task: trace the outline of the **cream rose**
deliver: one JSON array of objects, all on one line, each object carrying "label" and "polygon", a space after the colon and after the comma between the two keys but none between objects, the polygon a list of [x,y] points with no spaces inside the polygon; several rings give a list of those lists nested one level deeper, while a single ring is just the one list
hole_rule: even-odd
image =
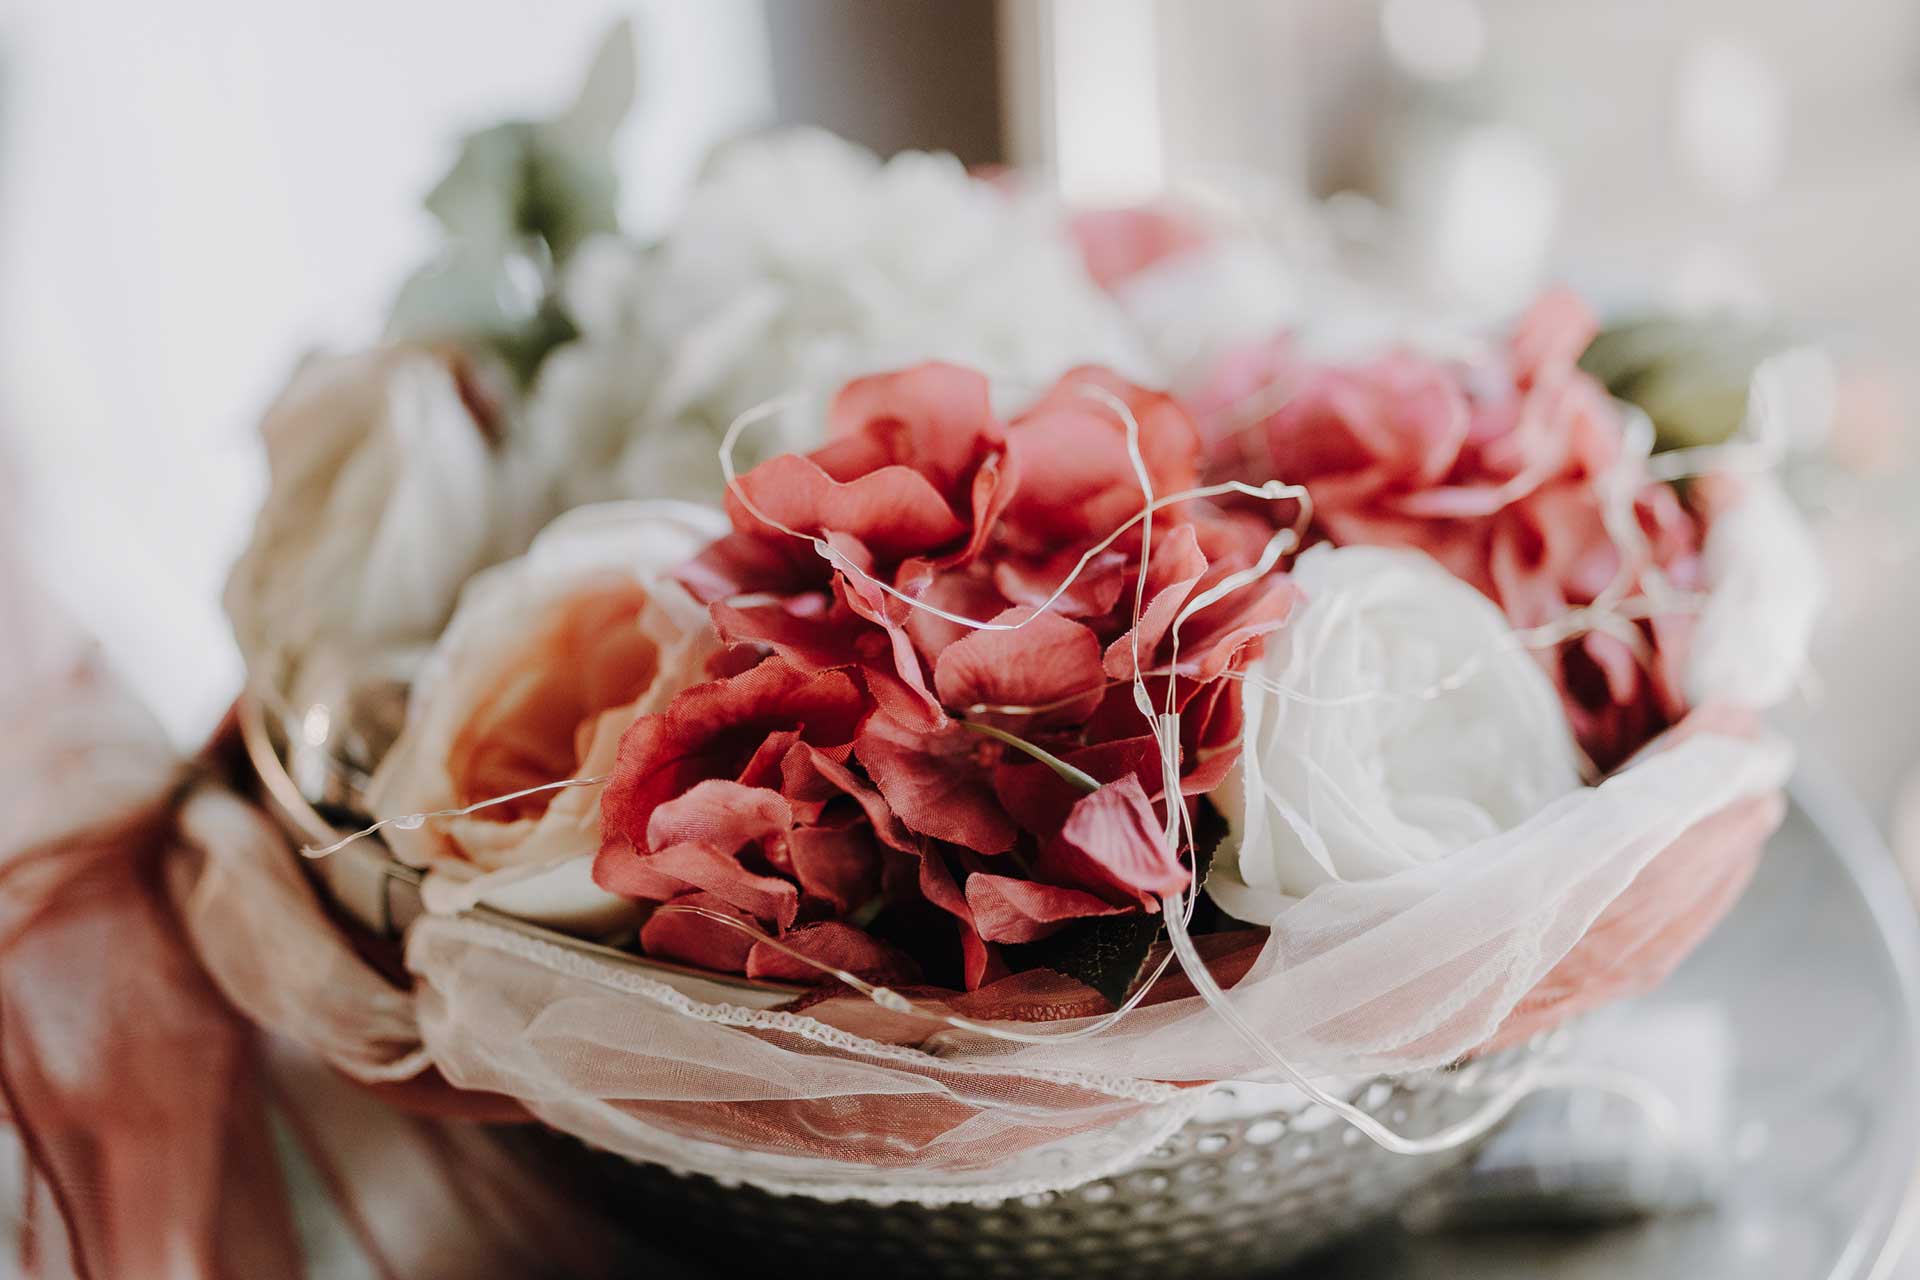
[{"label": "cream rose", "polygon": [[440,355],[422,348],[392,347],[356,355],[312,359],[301,367],[262,423],[270,472],[269,491],[251,540],[228,581],[224,602],[251,674],[286,693],[304,661],[321,649],[358,652],[430,640],[448,614],[463,583],[492,557],[499,521],[499,473],[486,430],[470,410],[454,368]]},{"label": "cream rose", "polygon": [[1292,574],[1307,598],[1249,674],[1243,751],[1239,764],[1214,797],[1231,826],[1207,886],[1225,910],[1243,920],[1267,924],[1287,902],[1325,884],[1378,879],[1435,860],[1522,824],[1554,799],[1581,787],[1576,751],[1558,695],[1532,655],[1513,644],[1509,623],[1494,605],[1422,552],[1372,546],[1319,546],[1302,555]]},{"label": "cream rose", "polygon": [[[717,648],[705,610],[674,581],[671,573],[727,528],[718,510],[662,501],[592,505],[566,514],[538,536],[526,554],[472,580],[413,690],[406,728],[379,768],[369,789],[368,806],[381,819],[453,808],[550,782],[609,773],[624,729],[700,678],[706,660]],[[590,868],[599,845],[599,786],[554,790],[388,835],[398,857],[429,872],[425,893],[428,909],[449,912],[479,903],[525,918],[589,934],[610,930],[632,916],[633,906],[593,885]]]}]

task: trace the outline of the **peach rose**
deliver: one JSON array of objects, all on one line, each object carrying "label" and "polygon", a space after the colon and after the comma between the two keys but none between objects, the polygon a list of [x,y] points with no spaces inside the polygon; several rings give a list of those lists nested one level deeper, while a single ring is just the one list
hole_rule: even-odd
[{"label": "peach rose", "polygon": [[[727,528],[719,512],[681,502],[606,503],[577,509],[550,524],[525,555],[474,578],[412,692],[407,726],[373,778],[367,802],[375,816],[388,818],[458,807],[564,779],[608,774],[623,730],[705,675],[706,660],[718,650],[704,609],[669,575]],[[585,933],[607,932],[635,915],[633,904],[594,887],[590,873],[600,834],[600,785],[542,792],[414,829],[391,829],[388,836],[399,859],[430,871],[424,892],[429,910],[456,911],[480,903],[526,919]]]}]

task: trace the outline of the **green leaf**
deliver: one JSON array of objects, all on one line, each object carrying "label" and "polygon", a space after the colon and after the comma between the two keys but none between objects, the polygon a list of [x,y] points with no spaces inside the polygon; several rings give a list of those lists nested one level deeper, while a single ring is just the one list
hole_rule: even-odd
[{"label": "green leaf", "polygon": [[1075,923],[1038,942],[1003,946],[1000,954],[1014,972],[1037,968],[1051,969],[1096,990],[1113,1005],[1119,1006],[1137,981],[1147,957],[1161,930],[1160,916],[1143,914],[1091,919]]},{"label": "green leaf", "polygon": [[395,301],[388,326],[391,335],[402,340],[449,341],[490,348],[529,380],[548,351],[574,333],[555,296],[555,283],[568,258],[591,236],[618,231],[618,182],[612,154],[613,137],[635,98],[634,53],[631,28],[623,20],[603,40],[576,99],[551,121],[508,121],[467,135],[452,165],[424,201],[447,235],[444,250],[406,282]]},{"label": "green leaf", "polygon": [[1785,333],[1732,315],[1703,316],[1654,315],[1610,326],[1596,337],[1581,357],[1580,366],[1605,384],[1611,394],[1642,409],[1654,423],[1656,452],[1719,443],[1733,436],[1746,416],[1749,382],[1762,361],[1791,343]]},{"label": "green leaf", "polygon": [[574,102],[552,125],[556,133],[565,136],[575,146],[605,149],[634,105],[636,89],[635,44],[630,20],[622,18],[603,37]]}]

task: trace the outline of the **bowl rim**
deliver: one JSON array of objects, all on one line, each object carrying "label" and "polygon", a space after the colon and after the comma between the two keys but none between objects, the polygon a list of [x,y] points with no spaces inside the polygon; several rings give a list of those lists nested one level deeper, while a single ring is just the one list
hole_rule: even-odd
[{"label": "bowl rim", "polygon": [[[318,887],[356,923],[385,938],[400,938],[414,919],[426,913],[418,900],[424,871],[399,860],[377,834],[326,860],[307,859],[294,847],[289,854],[321,870],[314,878]],[[478,904],[459,913],[463,917],[646,974],[695,999],[769,1009],[807,996],[814,988],[715,972],[646,956],[546,926]],[[235,714],[245,754],[269,812],[291,837],[308,844],[330,843],[352,834],[325,818],[297,787],[277,746],[264,700],[249,690],[236,703]],[[330,871],[338,858],[347,875],[379,882],[371,894],[345,892]],[[358,849],[354,860],[340,857]]]}]

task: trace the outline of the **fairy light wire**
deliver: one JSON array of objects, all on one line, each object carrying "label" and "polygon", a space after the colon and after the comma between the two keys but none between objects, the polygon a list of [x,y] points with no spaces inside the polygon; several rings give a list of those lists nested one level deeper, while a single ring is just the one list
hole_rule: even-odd
[{"label": "fairy light wire", "polygon": [[[1229,479],[1158,497],[1141,448],[1139,421],[1125,401],[1091,382],[1075,390],[1106,405],[1124,427],[1128,458],[1142,492],[1143,508],[1085,551],[1048,597],[1017,623],[975,619],[920,600],[867,573],[820,536],[796,529],[762,510],[741,482],[733,457],[742,433],[798,402],[799,391],[772,398],[734,418],[718,450],[728,492],[764,526],[809,543],[835,570],[925,613],[975,631],[1015,631],[1060,601],[1092,563],[1136,526],[1142,527],[1131,634],[1133,696],[1158,747],[1167,815],[1161,834],[1170,849],[1194,848],[1194,825],[1180,792],[1180,713],[1176,704],[1181,627],[1208,607],[1260,581],[1302,546],[1314,515],[1310,488],[1273,479],[1257,485]],[[1205,1003],[1268,1067],[1378,1145],[1396,1154],[1419,1155],[1451,1149],[1485,1134],[1526,1097],[1546,1089],[1578,1086],[1610,1092],[1636,1102],[1658,1125],[1671,1123],[1671,1101],[1638,1078],[1530,1064],[1471,1115],[1436,1133],[1417,1138],[1400,1134],[1354,1104],[1316,1085],[1252,1024],[1213,977],[1188,931],[1200,886],[1190,872],[1188,887],[1160,899],[1170,944],[1154,968],[1116,1009],[1070,1029],[1033,1033],[930,1009],[885,986],[806,955],[738,918],[697,906],[667,903],[654,911],[694,914],[744,933],[892,1011],[933,1018],[956,1030],[1017,1044],[1058,1044],[1101,1034],[1132,1013],[1175,961]],[[1708,471],[1764,469],[1777,463],[1780,451],[1770,414],[1756,414],[1754,440],[1650,455],[1650,422],[1629,423],[1629,446],[1594,486],[1603,498],[1603,520],[1620,556],[1616,577],[1592,602],[1537,627],[1515,630],[1498,648],[1550,648],[1588,630],[1638,630],[1631,622],[1698,602],[1690,596],[1661,597],[1666,581],[1641,557],[1646,545],[1634,511],[1638,481],[1671,482]],[[1155,513],[1182,503],[1230,495],[1298,504],[1291,526],[1274,533],[1253,563],[1184,603],[1167,631],[1168,661],[1154,670],[1141,662],[1139,622],[1145,608]],[[323,857],[388,829],[417,830],[427,822],[461,817],[549,791],[605,784],[608,774],[540,784],[461,806],[385,818],[328,845],[302,849],[308,857]],[[1411,696],[1437,698],[1464,686],[1494,654],[1479,654]],[[1339,705],[1350,699],[1320,699],[1249,672],[1226,672],[1226,676],[1276,696]],[[961,720],[968,728],[1025,750],[1031,745],[983,722]],[[1153,674],[1167,677],[1165,705],[1155,708],[1146,681]],[[1055,758],[1079,787],[1099,786],[1091,776]],[[1385,689],[1358,691],[1350,700],[1409,695]],[[968,711],[1033,712],[1032,708],[980,706]],[[1641,601],[1631,597],[1635,584],[1652,588]],[[1259,388],[1249,400],[1274,394],[1272,384]]]},{"label": "fairy light wire", "polygon": [[358,842],[390,829],[412,831],[421,829],[429,821],[459,818],[536,795],[572,788],[599,785],[608,781],[612,775],[603,774],[571,778],[534,785],[506,794],[489,797],[467,805],[393,816],[379,820],[325,845],[301,847],[302,856],[312,859],[326,858]]}]

